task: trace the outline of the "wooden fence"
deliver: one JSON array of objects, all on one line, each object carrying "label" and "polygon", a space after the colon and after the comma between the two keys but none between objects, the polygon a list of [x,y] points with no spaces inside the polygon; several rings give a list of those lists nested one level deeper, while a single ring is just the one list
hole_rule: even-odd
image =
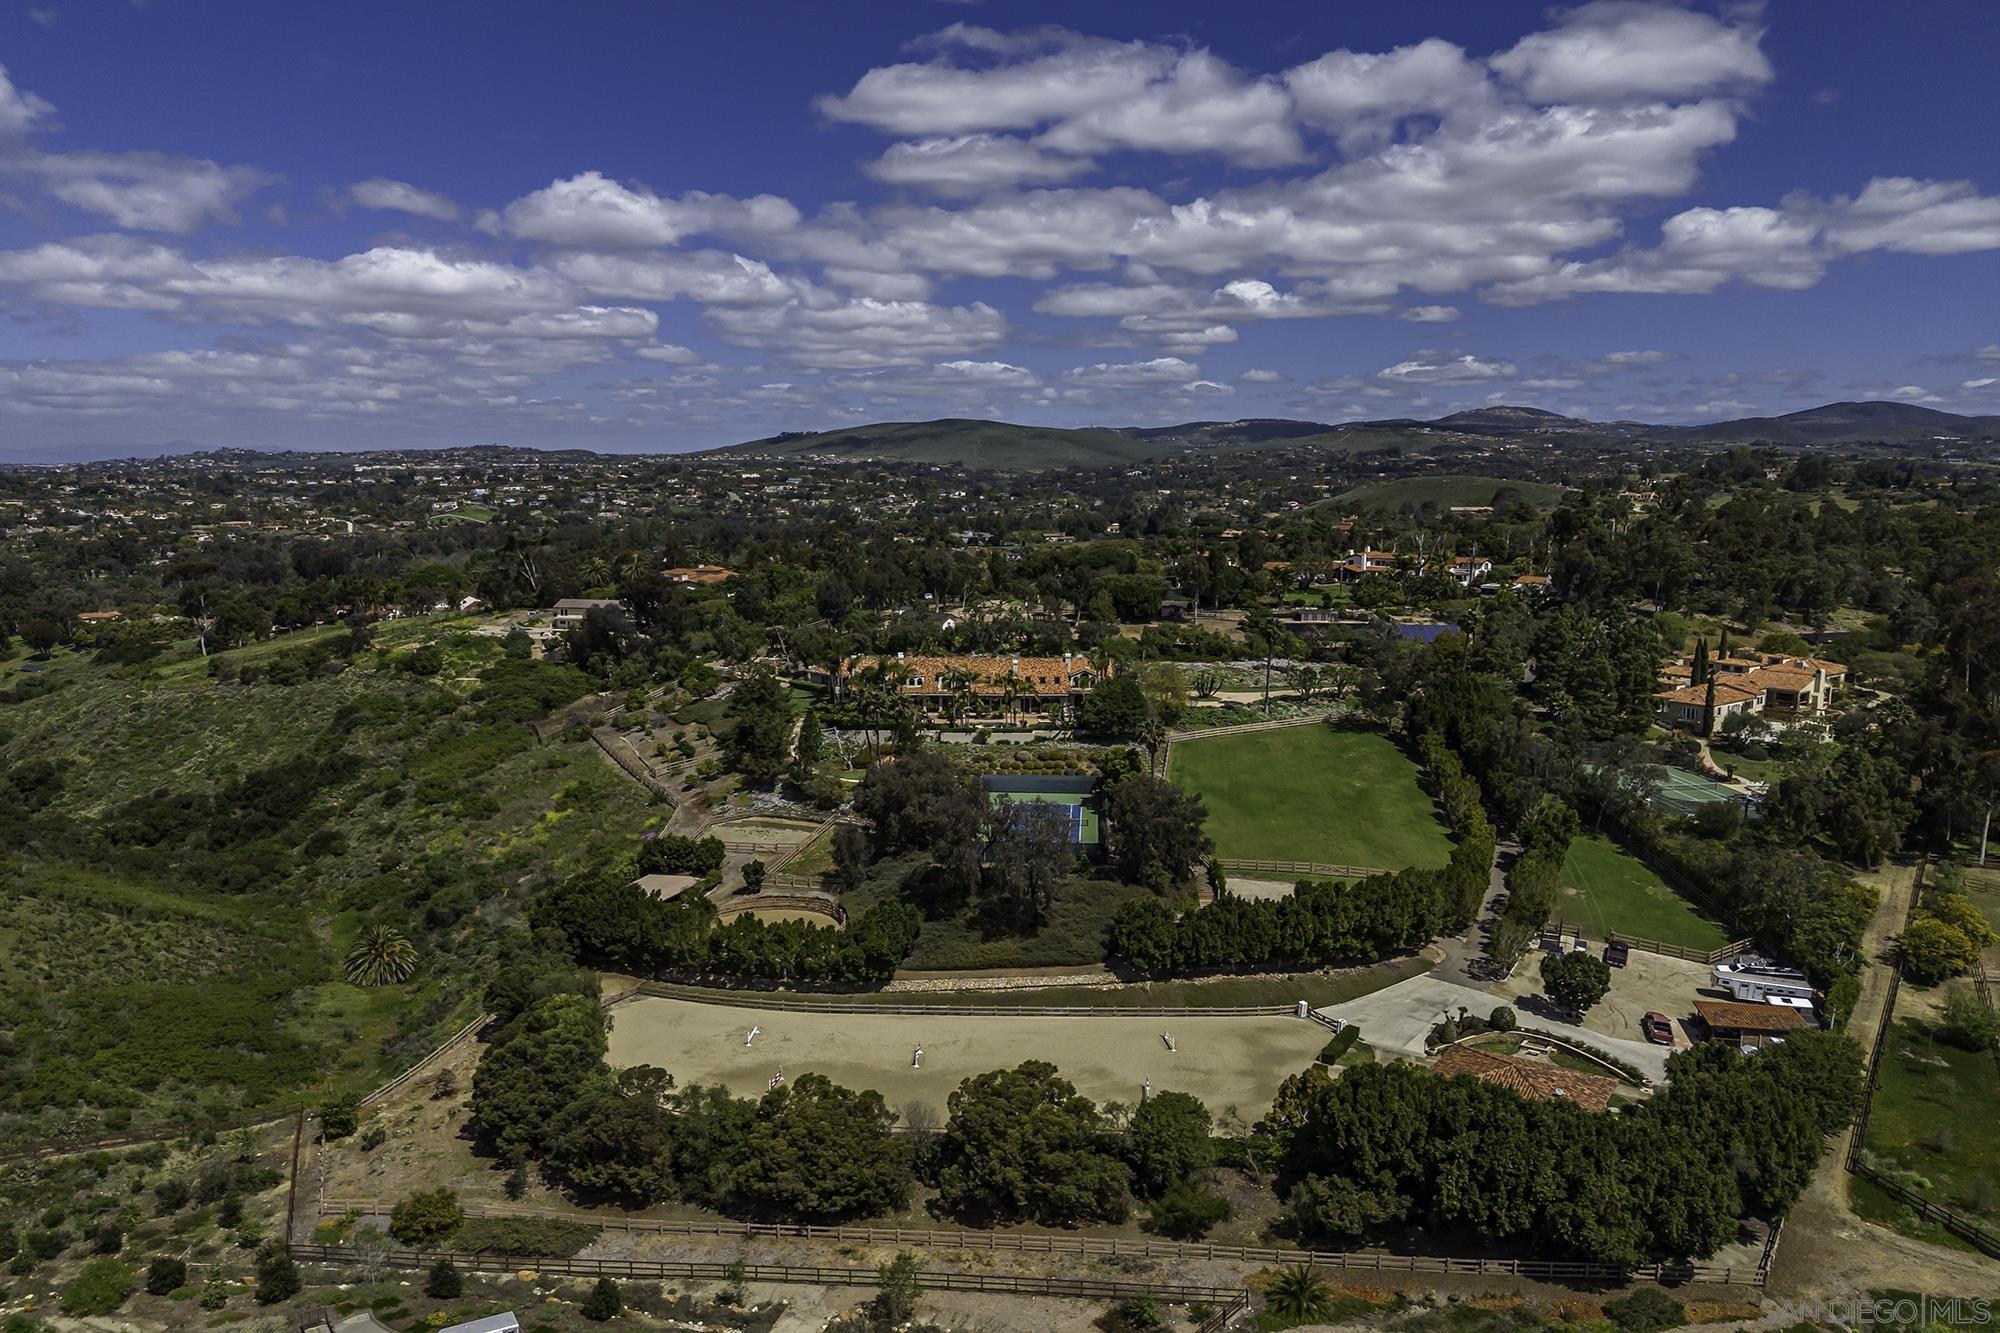
[{"label": "wooden fence", "polygon": [[1753,947],[1754,941],[1747,938],[1737,940],[1715,949],[1704,950],[1612,932],[1608,932],[1607,941],[1622,943],[1633,949],[1711,965],[1732,960]]},{"label": "wooden fence", "polygon": [[[292,1257],[300,1263],[359,1264],[370,1258],[388,1268],[419,1270],[443,1258],[465,1271],[510,1273],[527,1269],[543,1274],[647,1280],[746,1281],[825,1287],[879,1287],[881,1277],[875,1268],[805,1265],[569,1258],[427,1250],[395,1250],[369,1257],[346,1247],[304,1243],[291,1246]],[[926,1289],[1120,1301],[1144,1296],[1173,1305],[1225,1303],[1238,1312],[1247,1307],[1245,1288],[992,1273],[924,1270],[919,1279]]]},{"label": "wooden fence", "polygon": [[601,751],[620,770],[658,796],[670,806],[678,806],[679,796],[660,781],[631,749],[621,734],[609,727],[599,727],[592,730],[591,735]]},{"label": "wooden fence", "polygon": [[710,991],[658,981],[642,981],[613,999],[614,1003],[641,995],[737,1008],[810,1013],[1030,1017],[1205,1017],[1295,1016],[1296,1004],[1237,1006],[1110,1006],[983,1005],[865,1001],[846,1002],[808,997],[782,998],[762,992]]},{"label": "wooden fence", "polygon": [[[1310,1264],[1315,1266],[1387,1273],[1487,1275],[1582,1283],[1622,1283],[1637,1280],[1759,1286],[1766,1280],[1763,1268],[1699,1262],[1661,1262],[1627,1268],[1593,1262],[1311,1250],[1280,1246],[1250,1246],[1036,1232],[930,1228],[757,1224],[722,1220],[652,1219],[608,1216],[578,1211],[516,1207],[467,1208],[468,1217],[544,1218],[595,1224],[608,1231],[689,1237],[816,1240],[887,1248],[1132,1258],[1182,1263],[1215,1260],[1266,1265]],[[383,1201],[335,1200],[325,1203],[327,1215],[386,1216],[391,1206]],[[541,1266],[541,1261],[517,1256],[513,1266]]]},{"label": "wooden fence", "polygon": [[1360,879],[1394,872],[1384,867],[1349,865],[1264,858],[1217,858],[1217,863],[1227,872],[1250,874],[1261,872],[1289,874],[1306,878],[1327,879]]},{"label": "wooden fence", "polygon": [[368,1106],[391,1094],[415,1079],[434,1063],[482,1030],[494,1017],[489,1013],[481,1013],[403,1073],[371,1091],[358,1100],[361,1106]]},{"label": "wooden fence", "polygon": [[1296,717],[1266,720],[1211,728],[1181,729],[1168,733],[1166,739],[1171,742],[1250,733],[1321,723],[1335,715],[1336,709],[1326,708],[1316,712]]},{"label": "wooden fence", "polygon": [[[1852,1129],[1845,1166],[1847,1170],[1915,1211],[1921,1219],[1932,1222],[1990,1256],[2000,1257],[2000,1229],[1934,1202],[1892,1178],[1865,1160],[1866,1135],[1879,1082],[1881,1062],[1895,1022],[1895,1008],[1901,985],[1900,959],[1891,973],[1882,1016],[1870,1053],[1866,1070],[1863,1105]],[[1925,865],[1918,870],[1905,923],[1907,930],[1922,894]],[[2000,1059],[2000,1049],[1996,1049],[1996,1059]]]}]

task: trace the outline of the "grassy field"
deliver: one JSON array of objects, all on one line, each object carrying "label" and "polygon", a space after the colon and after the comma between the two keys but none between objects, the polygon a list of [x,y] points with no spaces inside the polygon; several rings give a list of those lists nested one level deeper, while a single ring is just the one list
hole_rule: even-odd
[{"label": "grassy field", "polygon": [[1474,475],[1442,474],[1405,477],[1362,485],[1335,497],[1335,502],[1350,509],[1398,509],[1405,504],[1419,506],[1428,503],[1442,507],[1490,505],[1499,489],[1515,489],[1527,503],[1544,508],[1553,506],[1561,498],[1561,487],[1551,484]]},{"label": "grassy field", "polygon": [[[1902,1018],[1885,1044],[1864,1145],[1883,1169],[1903,1174],[1903,1183],[1942,1204],[2000,1226],[2000,1099],[2000,1072],[1990,1051],[1968,1052],[1936,1040],[1926,1022]],[[1891,1224],[1916,1220],[1886,1196],[1876,1194],[1876,1202],[1887,1207]]]},{"label": "grassy field", "polygon": [[[1136,1104],[1149,1077],[1154,1091],[1188,1091],[1217,1112],[1230,1104],[1262,1111],[1286,1077],[1306,1067],[1325,1044],[1325,1028],[1293,1017],[1025,1017],[795,1013],[745,1009],[645,996],[614,1009],[609,1058],[614,1067],[650,1063],[669,1070],[680,1084],[722,1084],[738,1095],[760,1095],[780,1069],[788,1079],[814,1071],[850,1088],[879,1090],[893,1107],[920,1099],[940,1108],[965,1077],[1032,1059],[1049,1059],[1088,1098]],[[744,1040],[752,1025],[762,1029],[750,1046]],[[913,1067],[913,1050],[923,1047],[922,1067]],[[1171,1034],[1178,1050],[1169,1050],[1162,1034]]]},{"label": "grassy field", "polygon": [[1441,866],[1449,859],[1450,844],[1434,813],[1431,799],[1418,786],[1416,765],[1381,732],[1305,726],[1178,742],[1172,749],[1171,777],[1180,787],[1203,795],[1209,811],[1208,830],[1222,856],[1309,861],[1399,869],[1410,865]]},{"label": "grassy field", "polygon": [[1572,843],[1563,867],[1557,916],[1581,927],[1587,938],[1602,939],[1610,932],[1698,949],[1713,949],[1729,942],[1723,927],[1697,912],[1650,869],[1603,837],[1585,834]]}]

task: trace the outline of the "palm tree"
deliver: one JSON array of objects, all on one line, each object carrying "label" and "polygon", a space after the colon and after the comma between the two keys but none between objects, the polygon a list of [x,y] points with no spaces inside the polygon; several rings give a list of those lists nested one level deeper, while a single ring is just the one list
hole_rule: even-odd
[{"label": "palm tree", "polygon": [[1314,1319],[1326,1316],[1331,1309],[1327,1291],[1310,1265],[1298,1264],[1282,1270],[1270,1286],[1267,1301],[1268,1309],[1284,1318],[1299,1320]]},{"label": "palm tree", "polygon": [[645,576],[651,568],[651,561],[645,552],[635,550],[627,555],[622,563],[622,572],[627,582],[635,582]]},{"label": "palm tree", "polygon": [[610,578],[610,565],[602,555],[593,555],[582,563],[581,571],[587,584],[593,587],[603,586]]},{"label": "palm tree", "polygon": [[344,975],[351,984],[371,987],[404,982],[414,973],[417,959],[415,947],[401,932],[388,927],[372,926],[363,929],[344,961]]}]

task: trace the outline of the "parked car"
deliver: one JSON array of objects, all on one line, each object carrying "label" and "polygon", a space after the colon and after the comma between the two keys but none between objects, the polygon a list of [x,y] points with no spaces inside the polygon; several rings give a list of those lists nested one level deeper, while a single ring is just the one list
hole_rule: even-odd
[{"label": "parked car", "polygon": [[1604,960],[1609,966],[1622,968],[1626,966],[1629,958],[1630,946],[1623,942],[1614,940],[1606,944],[1603,955]]},{"label": "parked car", "polygon": [[1589,950],[1589,945],[1585,940],[1580,937],[1574,941],[1571,951],[1575,953],[1587,953]]},{"label": "parked car", "polygon": [[1648,1011],[1642,1019],[1642,1031],[1647,1040],[1655,1044],[1671,1045],[1673,1040],[1673,1030],[1671,1022],[1665,1015],[1655,1011]]}]

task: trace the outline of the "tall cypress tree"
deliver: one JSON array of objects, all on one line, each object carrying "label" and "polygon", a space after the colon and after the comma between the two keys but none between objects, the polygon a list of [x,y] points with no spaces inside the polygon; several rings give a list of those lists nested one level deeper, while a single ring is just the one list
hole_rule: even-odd
[{"label": "tall cypress tree", "polygon": [[1708,676],[1709,670],[1708,648],[1705,637],[1698,638],[1692,664],[1690,684],[1698,685],[1704,683]]}]

